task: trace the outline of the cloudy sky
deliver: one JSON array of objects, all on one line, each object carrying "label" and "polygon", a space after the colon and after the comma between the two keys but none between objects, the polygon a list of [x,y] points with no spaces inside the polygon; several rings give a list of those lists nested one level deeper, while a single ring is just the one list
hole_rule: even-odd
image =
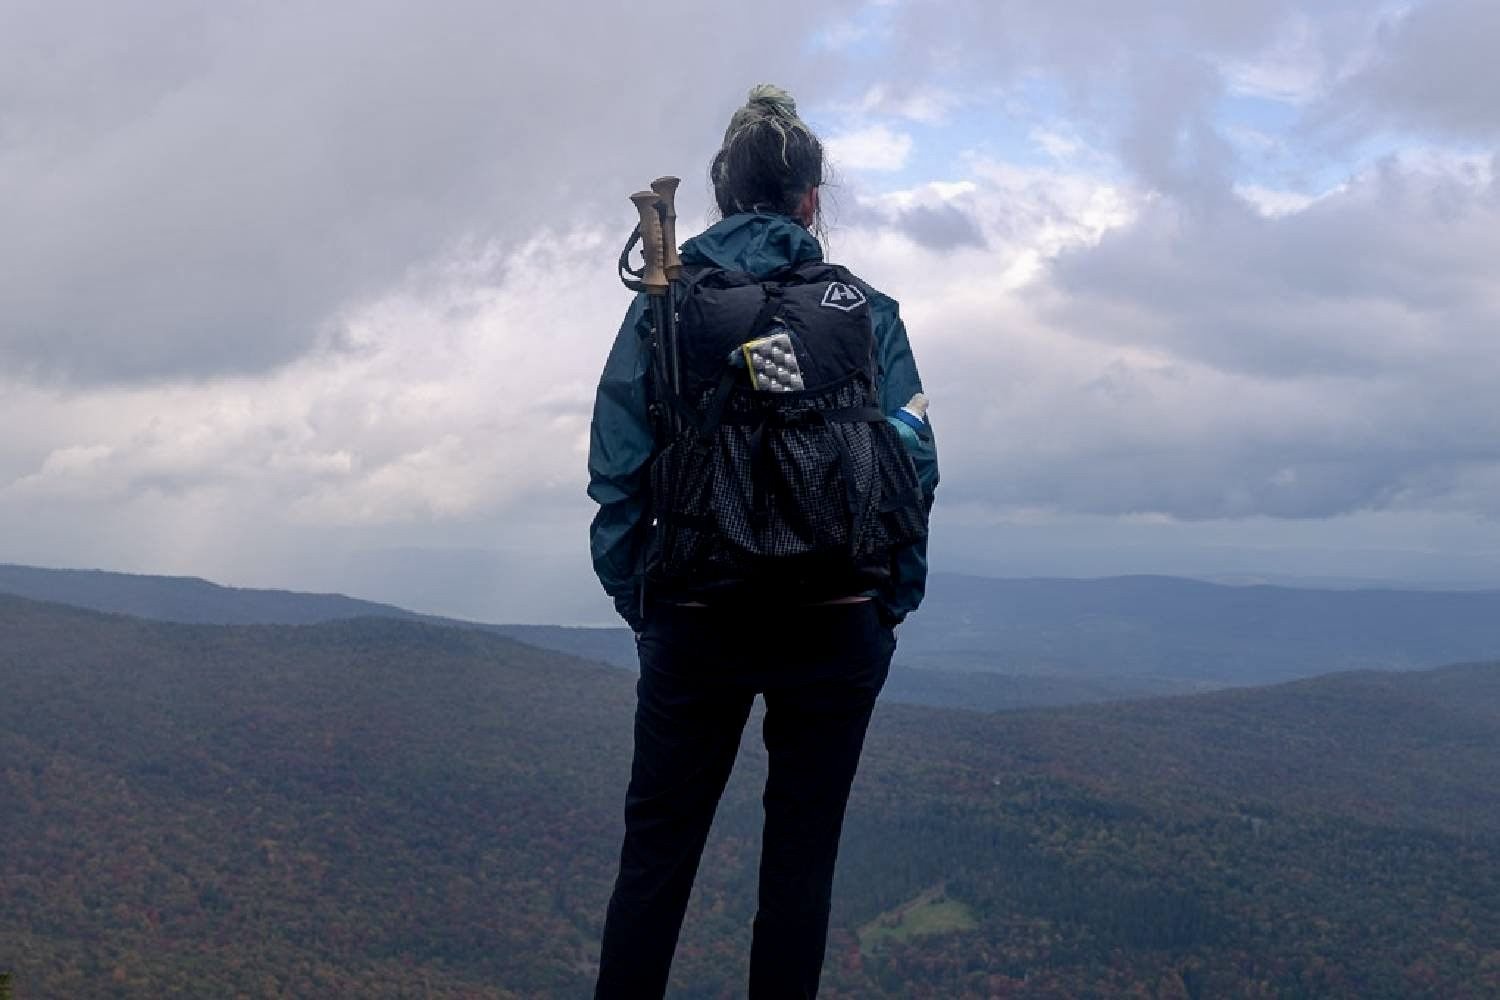
[{"label": "cloudy sky", "polygon": [[757,81],[787,86],[833,155],[829,252],[900,300],[932,402],[944,478],[933,522],[936,566],[1000,576],[1150,572],[1500,585],[1500,180],[1500,5],[1490,0],[834,0],[821,4],[400,2],[0,1],[0,562],[198,575],[234,585],[335,590],[483,620],[606,623],[610,612],[587,567],[584,459],[593,389],[627,298],[612,269],[633,217],[626,195],[662,172],[683,175],[683,226],[707,223],[706,167],[729,116]]}]

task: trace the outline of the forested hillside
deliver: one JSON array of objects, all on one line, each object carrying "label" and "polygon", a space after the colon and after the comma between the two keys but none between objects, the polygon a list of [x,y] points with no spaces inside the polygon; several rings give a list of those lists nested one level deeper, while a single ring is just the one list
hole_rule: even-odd
[{"label": "forested hillside", "polygon": [[192,624],[309,624],[355,617],[422,617],[400,608],[337,594],[319,594],[281,590],[227,587],[200,578],[118,573],[100,570],[55,569],[0,563],[0,592],[37,600],[158,620]]},{"label": "forested hillside", "polygon": [[[1042,579],[1013,580],[934,574],[922,609],[905,624],[885,699],[925,705],[993,710],[1076,704],[1199,692],[1240,685],[1255,685],[1352,669],[1413,669],[1460,661],[1500,659],[1500,591],[1320,590],[1265,586],[1228,586],[1170,577],[1123,577],[1092,580]],[[365,616],[392,617],[480,629],[569,655],[635,669],[634,642],[626,629],[461,622],[338,595],[225,587],[198,579],[0,565],[0,593],[159,620],[196,624],[311,624]]]},{"label": "forested hillside", "polygon": [[[619,836],[633,702],[630,675],[475,631],[368,618],[313,626],[195,626],[139,621],[0,596],[0,800],[6,804],[0,851],[0,969],[13,971],[16,996],[295,995],[585,996]],[[878,710],[848,819],[824,992],[825,997],[1186,996],[1485,997],[1500,989],[1500,665],[1476,665],[1409,674],[1354,673],[1281,686],[1150,702],[999,715],[888,705]],[[673,996],[739,996],[753,905],[762,759],[753,722],[737,775],[726,795],[684,932]]]}]

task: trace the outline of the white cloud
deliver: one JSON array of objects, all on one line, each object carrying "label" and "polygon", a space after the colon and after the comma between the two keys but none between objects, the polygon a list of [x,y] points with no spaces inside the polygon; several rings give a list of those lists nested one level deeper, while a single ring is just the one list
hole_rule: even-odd
[{"label": "white cloud", "polygon": [[1274,218],[1303,210],[1316,201],[1316,197],[1301,192],[1278,190],[1255,184],[1241,184],[1235,186],[1235,193],[1255,208],[1261,215]]},{"label": "white cloud", "polygon": [[[757,39],[769,25],[802,22],[804,8],[783,0],[731,8],[658,0],[649,16],[617,5],[533,5],[525,10],[465,0],[253,5],[158,3],[147,12],[93,0],[7,6],[0,35],[0,307],[0,368],[44,379],[94,383],[262,373],[297,359],[327,338],[342,314],[384,294],[408,273],[470,241],[505,243],[542,225],[566,228],[614,215],[625,194],[662,172],[701,177],[726,121],[751,84],[770,77],[815,105],[823,83],[796,45],[701,45],[702,37]],[[836,0],[819,11],[834,22],[860,7],[855,0]],[[837,74],[841,59],[825,52],[817,68]],[[703,187],[689,184],[685,200],[702,205]]]},{"label": "white cloud", "polygon": [[1084,148],[1082,142],[1076,137],[1053,129],[1035,128],[1030,134],[1032,141],[1053,159],[1060,161],[1070,160]]},{"label": "white cloud", "polygon": [[1330,72],[1317,20],[1304,13],[1296,13],[1283,22],[1274,41],[1264,50],[1248,57],[1231,59],[1224,66],[1230,92],[1238,95],[1256,97],[1296,104],[1306,104],[1323,95],[1329,82]]},{"label": "white cloud", "polygon": [[1383,164],[1312,200],[1266,191],[1245,192],[1259,207],[1231,201],[1203,210],[1090,175],[977,161],[952,199],[983,231],[981,244],[933,250],[905,240],[899,207],[941,200],[929,186],[893,193],[844,242],[870,261],[860,273],[899,298],[928,386],[945,469],[944,501],[1008,511],[1049,511],[1058,516],[1156,517],[1170,522],[1261,517],[1315,519],[1379,510],[1405,514],[1443,510],[1466,516],[1500,517],[1500,504],[1483,488],[1500,470],[1500,420],[1482,387],[1500,377],[1489,335],[1500,318],[1500,288],[1487,264],[1499,252],[1500,204],[1483,161],[1415,155]]},{"label": "white cloud", "polygon": [[854,171],[897,171],[905,166],[915,144],[910,134],[895,131],[884,125],[875,125],[853,131],[836,134],[828,138],[825,143],[830,159],[837,168]]},{"label": "white cloud", "polygon": [[1,449],[0,507],[15,515],[58,494],[126,504],[151,497],[235,497],[227,502],[236,519],[302,523],[311,528],[420,522],[434,527],[465,518],[492,517],[547,496],[582,494],[584,441],[596,378],[628,294],[592,264],[609,253],[601,231],[591,230],[530,240],[503,261],[507,281],[500,286],[440,285],[391,295],[350,318],[358,351],[312,354],[267,376],[219,379],[189,386],[88,390],[15,389],[0,409],[13,427],[26,426]]},{"label": "white cloud", "polygon": [[885,83],[876,84],[868,89],[854,107],[859,113],[887,115],[929,125],[941,124],[947,121],[952,112],[965,102],[958,93],[940,87],[925,85],[912,86],[909,80],[899,86]]}]

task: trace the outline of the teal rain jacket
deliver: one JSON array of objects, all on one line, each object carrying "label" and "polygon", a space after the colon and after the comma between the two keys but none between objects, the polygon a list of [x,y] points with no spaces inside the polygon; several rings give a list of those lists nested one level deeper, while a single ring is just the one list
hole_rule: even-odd
[{"label": "teal rain jacket", "polygon": [[[600,505],[589,532],[594,570],[622,616],[639,632],[640,551],[645,540],[642,519],[647,467],[655,446],[647,406],[649,305],[643,293],[630,306],[607,360],[597,393],[591,429],[588,495]],[[714,265],[764,276],[790,264],[822,260],[821,245],[805,228],[784,215],[738,214],[726,218],[682,246],[681,255],[686,266]],[[893,414],[923,388],[896,301],[866,286],[870,299],[881,372],[880,397],[887,414]],[[887,620],[898,621],[918,606],[924,594],[927,571],[925,541],[898,552],[893,579],[875,595]],[[912,454],[929,509],[939,478],[935,447],[930,422],[920,433],[889,415]]]}]

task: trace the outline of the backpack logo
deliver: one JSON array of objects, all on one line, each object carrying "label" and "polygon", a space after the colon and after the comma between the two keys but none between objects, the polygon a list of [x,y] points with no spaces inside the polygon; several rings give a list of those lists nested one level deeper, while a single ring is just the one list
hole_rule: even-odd
[{"label": "backpack logo", "polygon": [[867,302],[866,297],[857,287],[840,282],[830,282],[821,303],[822,306],[836,309],[846,312],[850,312]]}]

